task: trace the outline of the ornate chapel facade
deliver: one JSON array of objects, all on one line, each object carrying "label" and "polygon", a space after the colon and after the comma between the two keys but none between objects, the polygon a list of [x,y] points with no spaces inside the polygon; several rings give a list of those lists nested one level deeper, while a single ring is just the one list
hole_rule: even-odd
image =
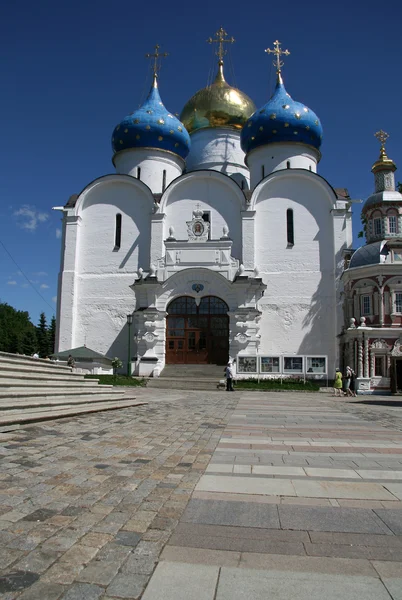
[{"label": "ornate chapel facade", "polygon": [[[218,63],[214,83],[198,91],[185,105],[179,119],[162,105],[156,68],[151,89],[144,104],[117,124],[112,136],[114,172],[92,181],[63,208],[62,254],[58,298],[58,352],[86,345],[96,351],[128,361],[133,374],[158,376],[167,364],[225,364],[232,359],[238,376],[312,376],[331,379],[339,360],[339,338],[343,335],[342,348],[355,343],[360,357],[359,335],[345,330],[342,289],[350,287],[349,269],[343,273],[345,252],[352,246],[350,198],[345,190],[336,190],[318,172],[322,134],[321,121],[310,108],[292,98],[283,84],[281,54],[286,54],[275,41],[273,52],[276,58],[277,82],[272,97],[259,110],[245,93],[229,85],[225,79],[223,43],[228,40],[225,31],[218,31]],[[384,210],[376,204],[370,204],[369,211]],[[383,280],[384,295],[392,288]],[[384,319],[393,317],[384,310]]]}]

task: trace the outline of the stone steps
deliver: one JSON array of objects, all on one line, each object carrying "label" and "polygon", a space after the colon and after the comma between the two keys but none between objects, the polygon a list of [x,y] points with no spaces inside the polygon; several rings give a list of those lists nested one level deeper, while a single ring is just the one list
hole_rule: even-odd
[{"label": "stone steps", "polygon": [[168,377],[160,377],[156,378],[147,378],[147,388],[166,389],[196,390],[216,390],[220,387],[219,382],[224,380],[223,376],[221,379],[215,378],[204,378],[198,379],[191,377],[187,378],[183,377],[178,378]]},{"label": "stone steps", "polygon": [[125,390],[111,386],[100,386],[97,379],[85,380],[83,375],[74,373],[70,367],[44,360],[0,352],[0,432],[9,426],[13,428],[19,424],[46,419],[51,419],[104,410],[116,409],[140,404],[133,398],[129,399],[125,398]]},{"label": "stone steps", "polygon": [[99,402],[93,401],[89,403],[74,405],[68,404],[52,406],[42,406],[38,408],[29,408],[11,413],[8,411],[0,410],[0,431],[7,431],[10,425],[10,429],[14,429],[16,425],[32,422],[78,415],[95,412],[125,408],[139,406],[146,404],[145,402],[139,402],[134,399],[130,400],[119,400],[103,401]]},{"label": "stone steps", "polygon": [[61,396],[33,397],[29,397],[13,399],[13,402],[0,402],[0,411],[10,414],[14,411],[18,412],[24,408],[39,408],[57,406],[69,406],[83,404],[94,404],[98,402],[121,401],[126,399],[119,393],[114,392],[111,390],[107,393],[103,393],[99,399],[95,398],[91,399],[86,395],[79,395],[73,396],[67,395]]},{"label": "stone steps", "polygon": [[166,365],[160,374],[160,378],[183,378],[187,379],[189,378],[202,379],[206,378],[213,379],[220,379],[224,377],[224,366],[212,364],[205,365]]},{"label": "stone steps", "polygon": [[36,390],[42,388],[48,389],[67,388],[87,388],[98,387],[98,380],[81,380],[83,381],[69,380],[64,381],[56,380],[49,380],[37,379],[31,380],[28,378],[22,378],[6,379],[0,377],[0,391],[3,390],[18,388],[24,389],[29,388]]},{"label": "stone steps", "polygon": [[23,388],[19,390],[11,388],[8,391],[0,387],[0,406],[9,400],[9,402],[23,398],[33,398],[37,397],[43,399],[50,397],[66,397],[66,398],[78,396],[94,397],[98,398],[112,391],[118,397],[124,396],[124,393],[117,390],[113,391],[114,390],[113,386],[102,386],[104,385],[93,388],[85,388],[81,387],[73,388],[62,388],[56,389],[51,387],[39,389]]}]

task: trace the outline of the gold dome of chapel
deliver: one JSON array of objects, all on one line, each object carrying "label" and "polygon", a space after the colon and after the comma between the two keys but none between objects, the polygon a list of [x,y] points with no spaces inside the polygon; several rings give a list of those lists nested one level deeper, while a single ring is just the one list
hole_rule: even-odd
[{"label": "gold dome of chapel", "polygon": [[248,119],[255,111],[256,107],[251,99],[244,93],[228,84],[224,78],[223,69],[223,60],[219,60],[217,76],[212,84],[198,91],[186,104],[181,112],[180,119],[190,134],[195,131],[204,128],[231,128],[237,130],[241,130],[243,126]]}]

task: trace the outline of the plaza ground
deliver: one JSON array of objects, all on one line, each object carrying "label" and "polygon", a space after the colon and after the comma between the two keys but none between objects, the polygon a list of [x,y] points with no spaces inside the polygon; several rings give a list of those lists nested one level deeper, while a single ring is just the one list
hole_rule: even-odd
[{"label": "plaza ground", "polygon": [[135,390],[138,398],[149,403],[144,406],[38,423],[0,436],[0,600],[106,600],[113,599],[176,600],[306,599],[402,600],[402,403],[389,398],[335,399],[324,394],[178,391],[146,389]]}]

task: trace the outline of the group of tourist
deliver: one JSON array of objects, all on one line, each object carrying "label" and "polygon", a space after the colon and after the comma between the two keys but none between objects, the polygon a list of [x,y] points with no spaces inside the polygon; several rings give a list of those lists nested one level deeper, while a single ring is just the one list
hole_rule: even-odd
[{"label": "group of tourist", "polygon": [[343,376],[342,373],[337,367],[336,371],[334,383],[334,392],[333,396],[344,396],[355,397],[357,396],[356,389],[356,374],[350,366],[347,366]]}]

